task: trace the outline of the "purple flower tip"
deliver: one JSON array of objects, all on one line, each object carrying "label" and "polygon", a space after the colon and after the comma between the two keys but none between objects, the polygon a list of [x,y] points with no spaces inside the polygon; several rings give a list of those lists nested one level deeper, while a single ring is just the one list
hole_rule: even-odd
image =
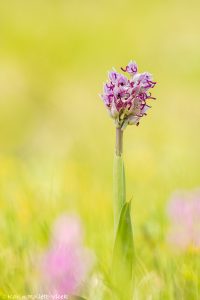
[{"label": "purple flower tip", "polygon": [[147,72],[142,73],[138,73],[138,68],[136,62],[130,61],[128,65],[125,68],[121,68],[122,71],[129,74],[130,78],[128,78],[124,75],[119,73],[114,69],[108,73],[108,81],[104,85],[103,93],[101,96],[111,116],[115,121],[116,126],[123,130],[128,124],[131,125],[133,124],[138,125],[141,117],[146,116],[146,111],[151,107],[145,102],[149,99],[156,99],[150,95],[152,94],[148,91],[155,86],[156,82],[154,82],[151,74]]},{"label": "purple flower tip", "polygon": [[136,62],[132,61],[130,61],[128,65],[124,68],[121,68],[122,71],[127,72],[132,75],[136,74],[138,70],[138,66],[137,66]]}]

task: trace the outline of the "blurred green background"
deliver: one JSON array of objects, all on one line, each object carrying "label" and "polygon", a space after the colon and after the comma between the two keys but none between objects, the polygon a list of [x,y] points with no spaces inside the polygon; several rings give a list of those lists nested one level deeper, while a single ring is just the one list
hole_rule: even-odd
[{"label": "blurred green background", "polygon": [[[97,1],[37,0],[33,1],[14,0],[0,1],[0,246],[0,293],[16,292],[21,293],[27,290],[35,275],[33,268],[35,251],[42,249],[47,243],[52,222],[61,212],[76,211],[81,217],[85,226],[87,244],[95,251],[99,261],[103,264],[108,264],[112,247],[112,172],[115,132],[113,121],[109,116],[99,96],[108,72],[114,65],[118,70],[132,59],[138,63],[139,72],[150,71],[158,83],[153,92],[157,98],[147,116],[141,122],[139,127],[131,126],[125,131],[124,150],[128,199],[133,198],[133,219],[135,231],[135,242],[146,269],[154,274],[150,281],[154,283],[154,276],[157,272],[152,257],[152,248],[148,244],[148,238],[152,239],[160,256],[159,262],[164,271],[172,257],[165,241],[167,222],[165,210],[166,204],[172,192],[177,189],[191,189],[199,186],[200,148],[199,130],[200,124],[199,80],[200,76],[200,2],[196,0],[142,1]],[[170,278],[166,277],[160,285],[163,293],[162,299],[200,299],[186,291],[183,298],[173,298]],[[187,281],[181,268],[177,268],[171,272],[177,276],[177,285]],[[200,283],[189,277],[193,289]],[[180,265],[189,268],[189,263],[184,260]]]}]

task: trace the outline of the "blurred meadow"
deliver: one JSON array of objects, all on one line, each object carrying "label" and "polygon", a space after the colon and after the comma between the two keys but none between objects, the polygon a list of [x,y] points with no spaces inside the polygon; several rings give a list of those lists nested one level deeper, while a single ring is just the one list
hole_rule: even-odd
[{"label": "blurred meadow", "polygon": [[200,141],[199,137],[200,121],[199,81],[200,77],[200,2],[196,0],[143,1],[39,0],[32,1],[18,0],[1,1],[0,0],[0,295],[15,294],[29,294],[37,291],[38,271],[35,267],[37,256],[48,247],[52,225],[57,217],[62,214],[75,213],[81,218],[85,233],[85,243],[96,255],[96,268],[99,272],[109,267],[113,241],[112,175],[115,132],[113,120],[109,116],[99,95],[108,72],[114,65],[118,70],[132,59],[138,63],[139,72],[150,71],[158,83],[153,92],[156,99],[146,117],[142,119],[139,126],[129,126],[124,135],[124,156],[126,169],[127,197],[132,200],[132,214],[134,229],[134,241],[139,264],[135,270],[136,282],[134,299],[200,299],[200,251],[195,248],[177,252],[167,242],[167,235],[169,227],[166,206],[173,192],[177,190],[192,190],[200,187]]}]

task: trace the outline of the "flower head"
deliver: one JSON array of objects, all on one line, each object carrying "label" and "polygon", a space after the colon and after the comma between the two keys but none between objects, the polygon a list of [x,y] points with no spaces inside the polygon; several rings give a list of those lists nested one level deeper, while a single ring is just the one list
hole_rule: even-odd
[{"label": "flower head", "polygon": [[121,68],[123,72],[130,74],[130,78],[128,78],[123,74],[119,73],[114,69],[108,73],[108,81],[104,85],[103,93],[101,96],[111,116],[115,121],[116,126],[123,130],[128,124],[131,125],[133,124],[138,125],[141,117],[146,116],[146,111],[151,107],[145,102],[149,99],[154,99],[149,91],[149,90],[155,86],[156,82],[154,82],[151,74],[147,72],[142,73],[138,73],[138,68],[135,62],[131,61],[125,68]]},{"label": "flower head", "polygon": [[54,225],[52,235],[51,246],[43,255],[40,266],[42,290],[62,295],[67,294],[69,295],[79,293],[85,282],[92,267],[94,260],[93,253],[83,246],[83,233],[80,220],[75,216],[62,215],[61,217],[57,219]]},{"label": "flower head", "polygon": [[168,213],[171,224],[168,240],[170,241],[170,243],[181,249],[186,249],[190,247],[195,247],[200,249],[200,190],[188,193],[178,193],[174,195],[169,203],[168,208]]}]

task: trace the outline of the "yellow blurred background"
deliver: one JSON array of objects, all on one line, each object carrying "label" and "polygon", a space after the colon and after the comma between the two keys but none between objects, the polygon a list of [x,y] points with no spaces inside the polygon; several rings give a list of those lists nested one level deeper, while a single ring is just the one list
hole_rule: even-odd
[{"label": "yellow blurred background", "polygon": [[[107,76],[107,71],[114,67],[118,70],[132,59],[138,63],[139,72],[150,71],[158,83],[153,92],[157,99],[146,117],[142,119],[139,127],[133,126],[127,128],[124,137],[124,155],[126,167],[127,191],[128,200],[133,196],[133,216],[136,240],[140,235],[140,226],[147,222],[152,225],[154,235],[165,230],[165,205],[172,192],[177,189],[190,189],[198,187],[200,182],[200,141],[199,137],[200,123],[199,81],[200,77],[200,2],[196,0],[142,1],[97,1],[37,0],[33,1],[13,0],[1,1],[0,6],[0,213],[1,243],[5,249],[1,251],[0,266],[1,272],[0,289],[10,277],[10,283],[18,275],[18,287],[22,287],[24,269],[19,263],[19,258],[13,250],[15,244],[23,249],[23,243],[32,250],[47,240],[50,225],[56,216],[65,211],[77,211],[84,221],[88,243],[102,254],[99,248],[111,249],[112,217],[112,171],[115,133],[114,122],[109,116],[99,95]],[[4,267],[4,258],[9,257],[16,268],[11,270]],[[102,235],[102,226],[108,229]]]}]

